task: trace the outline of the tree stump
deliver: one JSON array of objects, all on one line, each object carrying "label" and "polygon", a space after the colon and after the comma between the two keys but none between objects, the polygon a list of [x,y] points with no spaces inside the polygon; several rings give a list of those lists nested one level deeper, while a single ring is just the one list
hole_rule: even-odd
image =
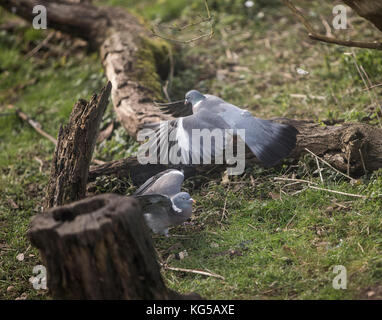
[{"label": "tree stump", "polygon": [[32,244],[39,249],[43,263],[47,269],[47,285],[54,299],[158,299],[183,298],[166,287],[163,282],[149,230],[146,225],[139,204],[135,199],[111,194],[105,194],[82,200],[65,206],[53,208],[33,218],[28,236]]},{"label": "tree stump", "polygon": [[97,138],[101,121],[104,113],[109,102],[109,98],[111,90],[111,83],[109,82],[102,90],[98,96],[94,94],[89,102],[81,99],[74,106],[67,125],[59,129],[58,140],[53,159],[52,164],[50,179],[47,190],[46,208],[49,208],[85,198],[89,167]]}]

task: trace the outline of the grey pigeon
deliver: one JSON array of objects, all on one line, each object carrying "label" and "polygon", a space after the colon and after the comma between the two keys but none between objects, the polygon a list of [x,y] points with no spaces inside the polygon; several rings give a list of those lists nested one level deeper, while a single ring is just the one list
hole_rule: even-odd
[{"label": "grey pigeon", "polygon": [[184,180],[184,173],[175,169],[168,169],[157,174],[146,181],[142,186],[138,188],[134,195],[140,203],[143,210],[145,219],[147,224],[153,232],[168,236],[169,227],[181,224],[191,217],[192,213],[192,204],[195,202],[187,192],[181,192],[181,187]]},{"label": "grey pigeon", "polygon": [[[173,115],[176,119],[165,122],[168,126],[169,136],[175,137],[173,144],[177,143],[179,148],[186,153],[198,152],[198,150],[191,150],[188,146],[192,145],[187,143],[192,135],[192,129],[207,129],[211,130],[218,129],[245,129],[245,137],[241,137],[253,153],[262,163],[266,167],[270,167],[280,163],[282,159],[289,155],[296,144],[296,137],[299,131],[292,126],[258,118],[252,116],[250,112],[227,102],[216,96],[207,94],[204,95],[196,90],[190,90],[185,96],[185,100],[174,103],[158,104],[160,108],[164,113]],[[161,123],[148,124],[144,127],[156,129],[160,136],[160,129],[164,122]],[[213,156],[214,150],[210,150]],[[200,154],[204,151],[201,149]]]}]

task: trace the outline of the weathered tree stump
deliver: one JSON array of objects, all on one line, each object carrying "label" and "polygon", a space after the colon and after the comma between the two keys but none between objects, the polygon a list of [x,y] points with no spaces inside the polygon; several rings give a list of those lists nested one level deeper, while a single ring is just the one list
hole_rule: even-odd
[{"label": "weathered tree stump", "polygon": [[68,124],[60,128],[58,136],[58,142],[55,151],[52,163],[50,179],[47,190],[46,203],[46,207],[48,208],[64,204],[84,198],[86,193],[86,186],[88,178],[88,172],[102,117],[109,102],[109,98],[111,89],[111,83],[109,82],[99,95],[94,95],[89,102],[81,99],[75,105],[71,113]]},{"label": "weathered tree stump", "polygon": [[161,276],[149,230],[146,225],[139,204],[135,199],[111,194],[105,194],[82,200],[65,206],[53,208],[42,214],[35,216],[32,220],[28,236],[32,244],[39,249],[43,263],[47,269],[47,286],[54,299],[169,299],[198,298],[198,295],[182,296],[166,288]]}]

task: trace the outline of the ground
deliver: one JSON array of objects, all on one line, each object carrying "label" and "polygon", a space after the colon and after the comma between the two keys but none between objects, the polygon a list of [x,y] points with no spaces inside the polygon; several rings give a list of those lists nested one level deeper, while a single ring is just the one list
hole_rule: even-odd
[{"label": "ground", "polygon": [[[168,286],[182,293],[197,292],[206,298],[225,299],[329,299],[380,298],[382,270],[381,195],[382,171],[367,174],[352,181],[322,163],[322,181],[318,173],[316,161],[307,155],[296,163],[286,162],[281,166],[271,169],[249,167],[241,177],[201,176],[186,180],[185,187],[197,201],[191,223],[171,230],[172,238],[153,236],[160,260],[172,267],[201,270],[222,276],[218,278],[163,269],[163,276]],[[380,84],[382,79],[382,52],[323,44],[309,40],[305,30],[279,1],[255,1],[255,7],[246,8],[241,1],[209,1],[214,20],[214,36],[187,44],[175,44],[175,73],[168,94],[175,100],[183,97],[185,92],[193,88],[220,96],[230,102],[246,108],[259,117],[269,118],[278,116],[329,123],[348,121],[363,121],[380,127],[381,88],[365,91],[365,83]],[[38,251],[31,247],[26,235],[30,218],[41,211],[54,145],[17,117],[9,105],[19,108],[39,122],[44,130],[53,136],[57,136],[60,125],[66,122],[72,107],[78,98],[88,99],[106,83],[98,54],[89,50],[82,41],[56,33],[45,48],[27,59],[28,53],[52,31],[34,30],[26,23],[0,9],[0,193],[0,299],[50,299],[48,291],[35,291],[29,281],[34,266],[40,264]],[[148,25],[154,25],[163,34],[182,40],[202,34],[210,27],[201,23],[200,28],[169,34],[169,26],[179,26],[206,14],[203,1],[156,0],[126,1],[94,1],[101,5],[122,5],[145,18]],[[106,161],[134,155],[138,144],[116,123],[112,136],[97,145],[94,157]],[[332,31],[336,36],[360,40],[377,39],[381,33],[348,9],[348,30]],[[315,27],[325,33],[324,23],[333,21],[332,4],[328,1],[295,1],[304,11]],[[131,194],[135,188],[128,180],[99,178],[92,191]],[[366,199],[310,189],[303,183],[294,184],[274,179],[282,177],[310,180],[321,187],[370,198]],[[332,285],[335,265],[344,265],[347,271],[347,290],[335,290]],[[106,128],[115,118],[110,104],[101,127]],[[298,67],[310,73],[304,75],[297,72]],[[362,81],[362,69],[367,73]]]}]

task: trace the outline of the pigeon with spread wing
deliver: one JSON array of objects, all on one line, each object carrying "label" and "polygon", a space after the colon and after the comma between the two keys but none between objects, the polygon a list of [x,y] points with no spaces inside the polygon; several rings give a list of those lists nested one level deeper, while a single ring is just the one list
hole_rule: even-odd
[{"label": "pigeon with spread wing", "polygon": [[[180,101],[173,103],[157,104],[162,111],[175,117],[177,119],[152,124],[148,124],[144,127],[155,129],[159,138],[161,138],[162,133],[161,129],[166,127],[170,138],[169,150],[175,143],[181,151],[182,159],[184,154],[189,155],[187,159],[192,159],[192,152],[199,157],[206,151],[201,144],[200,150],[192,147],[191,137],[193,133],[193,129],[223,130],[230,129],[236,130],[238,136],[242,139],[252,152],[262,163],[266,167],[270,167],[280,163],[282,159],[288,156],[296,144],[297,129],[290,125],[275,122],[254,117],[251,113],[225,101],[217,96],[201,93],[196,90],[192,90],[186,93],[185,101]],[[217,154],[223,150],[214,150],[214,144],[211,144],[211,155]],[[228,139],[223,143],[223,149],[226,145]],[[159,141],[164,141],[161,139],[156,139],[155,144]],[[164,149],[159,145],[160,150]]]}]

